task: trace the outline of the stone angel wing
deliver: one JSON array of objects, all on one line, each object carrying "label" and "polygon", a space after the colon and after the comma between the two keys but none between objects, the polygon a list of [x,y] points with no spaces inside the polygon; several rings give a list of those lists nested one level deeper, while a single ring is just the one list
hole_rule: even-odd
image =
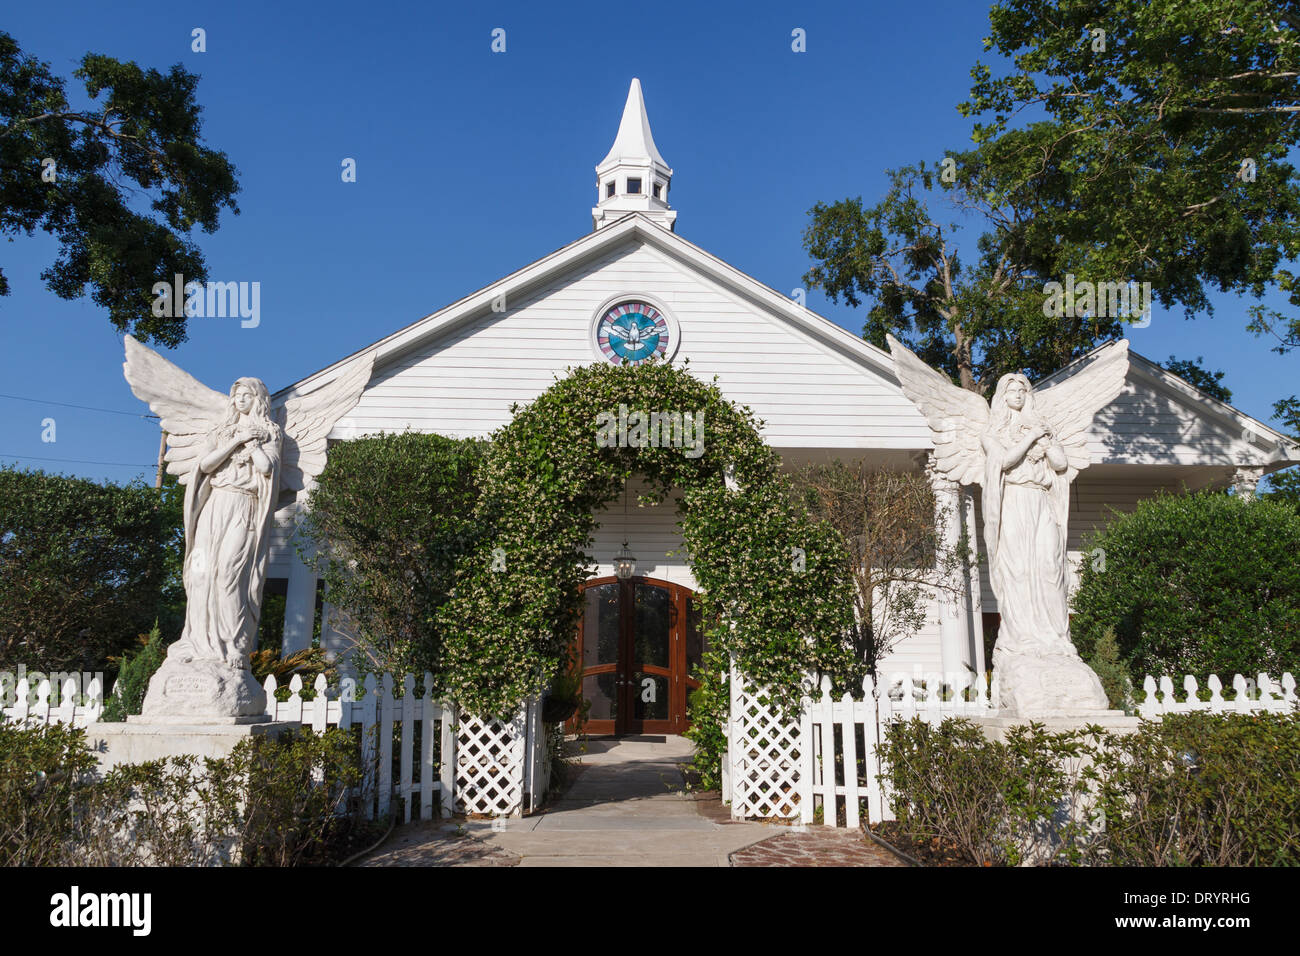
[{"label": "stone angel wing", "polygon": [[126,334],[124,374],[134,395],[146,403],[159,418],[167,437],[166,463],[168,472],[188,485],[208,437],[220,425],[231,404],[227,395],[210,388],[131,336]]},{"label": "stone angel wing", "polygon": [[328,435],[337,421],[355,407],[372,374],[374,359],[373,353],[362,358],[352,367],[327,384],[305,395],[288,397],[276,405],[275,411],[284,433],[282,468],[280,490],[301,491],[325,466]]},{"label": "stone angel wing", "polygon": [[1097,412],[1116,398],[1123,389],[1129,365],[1127,340],[1121,340],[1116,346],[1102,351],[1094,362],[1079,372],[1063,380],[1034,391],[1034,408],[1053,431],[1053,436],[1065,452],[1069,465],[1067,484],[1080,471],[1088,467],[1091,461],[1087,446],[1088,431]]},{"label": "stone angel wing", "polygon": [[983,483],[984,478],[985,455],[980,441],[990,418],[989,406],[981,396],[952,384],[947,377],[933,369],[891,335],[886,335],[896,371],[904,395],[915,404],[929,422],[934,446],[934,461],[939,472],[952,480],[966,485]]}]

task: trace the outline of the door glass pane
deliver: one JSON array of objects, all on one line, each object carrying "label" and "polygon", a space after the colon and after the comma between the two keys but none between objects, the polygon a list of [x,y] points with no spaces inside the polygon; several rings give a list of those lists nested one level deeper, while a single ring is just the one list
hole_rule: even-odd
[{"label": "door glass pane", "polygon": [[634,693],[633,704],[633,712],[635,720],[669,720],[669,680],[665,676],[648,674],[638,671],[633,673],[632,689]]},{"label": "door glass pane", "polygon": [[654,665],[665,668],[670,667],[671,603],[668,589],[653,585],[637,583],[635,587],[635,636],[634,663]]},{"label": "door glass pane", "polygon": [[619,586],[616,582],[587,588],[585,592],[585,611],[583,621],[583,656],[582,665],[584,669],[600,664],[617,664],[619,645]]},{"label": "door glass pane", "polygon": [[582,696],[592,704],[587,716],[589,720],[612,720],[618,717],[618,700],[616,692],[617,674],[610,672],[584,677],[582,685]]}]

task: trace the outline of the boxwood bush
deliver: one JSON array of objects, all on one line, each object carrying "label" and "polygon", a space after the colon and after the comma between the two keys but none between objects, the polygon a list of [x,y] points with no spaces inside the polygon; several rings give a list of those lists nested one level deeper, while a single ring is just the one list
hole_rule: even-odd
[{"label": "boxwood bush", "polygon": [[1072,636],[1085,660],[1093,657],[1100,639],[1113,628],[1120,655],[1138,688],[1145,675],[1197,676],[1268,673],[1277,680],[1285,671],[1300,672],[1300,515],[1276,502],[1212,493],[1162,496],[1142,502],[1132,514],[1120,515],[1087,542],[1087,551],[1103,550],[1106,560],[1084,562],[1073,603]]},{"label": "boxwood bush", "polygon": [[229,864],[287,866],[335,863],[374,827],[349,811],[349,794],[361,781],[357,739],[336,727],[319,735],[310,732],[244,739],[225,759],[202,759],[187,755],[135,765],[121,765],[100,776],[82,730],[59,726],[24,728],[0,722],[0,865],[183,866]]},{"label": "boxwood bush", "polygon": [[1015,728],[1005,743],[990,741],[975,724],[957,718],[932,727],[917,719],[889,727],[882,754],[899,826],[914,841],[938,840],[959,852],[971,865],[1013,865],[1024,862],[1140,866],[1300,866],[1300,716],[1293,714],[1212,714],[1196,711],[1143,722],[1135,733],[1105,733],[1099,727],[1054,735],[1035,725]]}]

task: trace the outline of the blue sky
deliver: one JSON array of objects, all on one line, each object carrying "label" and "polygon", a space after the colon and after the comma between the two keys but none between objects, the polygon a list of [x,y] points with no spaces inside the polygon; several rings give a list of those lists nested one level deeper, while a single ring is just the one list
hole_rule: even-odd
[{"label": "blue sky", "polygon": [[[75,3],[10,5],[1,27],[65,77],[87,51],[164,69],[177,62],[198,74],[206,143],[227,153],[240,172],[239,216],[225,215],[218,233],[198,236],[213,280],[261,282],[261,323],[242,329],[238,319],[190,319],[190,340],[166,355],[207,383],[224,390],[237,375],[257,375],[274,391],[589,232],[595,166],[611,145],[631,77],[640,76],[658,148],[675,170],[671,197],[681,235],[776,289],[793,290],[810,264],[800,239],[813,203],[860,195],[873,203],[885,190],[884,170],[968,146],[971,124],[957,113],[987,30],[987,6],[975,0],[943,0],[921,4],[463,4],[324,3]],[[122,338],[89,299],[67,302],[46,291],[38,275],[56,256],[55,242],[39,234],[5,243],[3,265],[14,291],[0,302],[0,393],[37,400],[0,399],[0,461],[118,482],[152,474],[159,434],[121,378]],[[1131,331],[1132,348],[1154,360],[1203,355],[1209,368],[1223,369],[1236,406],[1268,422],[1273,400],[1295,392],[1298,356],[1280,357],[1245,331],[1247,301],[1220,295],[1214,316],[1190,321],[1157,308],[1150,327]],[[863,314],[812,292],[807,305],[858,334]],[[356,158],[357,183],[341,182],[342,158]],[[807,53],[791,52],[791,30],[806,30]],[[191,30],[206,30],[207,52],[191,52]],[[506,53],[491,52],[492,29],[506,30]],[[52,401],[125,411],[120,415],[53,406]],[[56,442],[42,442],[42,419],[56,421]]]}]

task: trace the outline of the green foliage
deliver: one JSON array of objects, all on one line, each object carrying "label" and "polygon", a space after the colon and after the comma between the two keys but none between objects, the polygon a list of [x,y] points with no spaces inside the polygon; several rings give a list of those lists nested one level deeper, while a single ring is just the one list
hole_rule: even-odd
[{"label": "green foliage", "polygon": [[1300,720],[1295,715],[1269,714],[1237,715],[1194,712],[1165,716],[1161,722],[1144,722],[1138,732],[1111,738],[1096,763],[1103,781],[1098,801],[1106,822],[1106,859],[1112,865],[1151,866],[1300,866]]},{"label": "green foliage", "polygon": [[139,634],[147,632],[160,615],[167,549],[175,530],[156,490],[137,484],[121,486],[6,467],[0,469],[0,666],[57,671],[102,669],[108,658],[134,645]]},{"label": "green foliage", "polygon": [[933,728],[919,719],[889,725],[882,754],[899,824],[914,840],[938,839],[957,848],[972,864],[1081,863],[1127,866],[1271,866],[1300,864],[1300,718],[1293,714],[1212,714],[1194,711],[1142,722],[1136,732],[1106,733],[1095,727],[1059,734],[1047,734],[1039,724],[1014,728],[1003,743],[989,741],[980,729],[966,720],[947,720]]},{"label": "green foliage", "polygon": [[[1300,467],[1293,466],[1266,477],[1267,489],[1261,496],[1291,508],[1300,515]],[[1293,396],[1274,402],[1273,417],[1282,423],[1281,429],[1296,442],[1300,442],[1300,398]]]},{"label": "green foliage", "polygon": [[73,827],[80,795],[92,781],[96,760],[86,747],[84,731],[58,724],[30,729],[0,720],[0,866],[47,866],[68,863],[61,855],[65,836]]},{"label": "green foliage", "polygon": [[1113,628],[1107,628],[1095,644],[1093,656],[1086,662],[1098,676],[1107,695],[1109,706],[1113,709],[1129,711],[1132,709],[1132,683],[1127,667],[1120,657],[1119,646]]},{"label": "green foliage", "polygon": [[86,748],[84,731],[55,726],[26,729],[0,722],[0,865],[185,866],[227,864],[275,866],[316,865],[337,861],[362,822],[346,812],[348,791],[361,783],[358,743],[349,733],[334,728],[320,735],[305,731],[276,738],[260,736],[242,740],[226,758],[201,760],[191,754],[142,764],[121,764],[98,779],[95,756]]},{"label": "green foliage", "polygon": [[[799,682],[806,671],[837,672],[848,666],[852,606],[841,543],[832,528],[809,520],[791,501],[774,453],[761,442],[751,413],[727,402],[715,385],[704,384],[683,369],[660,363],[618,367],[602,363],[572,370],[496,433],[480,474],[481,494],[473,520],[488,532],[458,565],[454,596],[438,612],[444,636],[443,682],[452,699],[483,714],[512,713],[519,701],[549,685],[575,633],[597,510],[620,495],[632,474],[646,475],[652,500],[661,500],[674,488],[682,490],[680,523],[699,591],[709,644],[736,656],[740,666],[787,704],[797,700]],[[703,454],[690,458],[676,447],[599,447],[597,416],[618,411],[620,404],[636,410],[697,413],[704,426]],[[743,492],[727,492],[722,470],[732,464]],[[806,554],[803,570],[795,571],[792,547]]]},{"label": "green foliage", "polygon": [[[198,77],[175,64],[166,74],[98,54],[86,54],[75,73],[91,103],[82,111],[69,104],[63,78],[52,73],[48,64],[22,52],[14,38],[0,30],[0,151],[4,158],[4,175],[0,177],[0,233],[10,236],[42,230],[59,240],[59,258],[42,275],[52,293],[73,300],[90,288],[94,303],[106,309],[116,330],[173,347],[186,339],[186,316],[154,316],[152,286],[179,273],[188,281],[207,281],[204,257],[187,236],[196,226],[213,233],[223,206],[236,212],[237,173],[224,154],[201,145],[200,107],[194,98]],[[44,159],[55,160],[55,182],[43,179]],[[149,197],[152,215],[137,211],[140,196]],[[0,272],[0,295],[8,294],[8,282]]]},{"label": "green foliage", "polygon": [[[890,332],[928,364],[943,371],[968,390],[987,394],[1005,372],[1027,372],[1032,378],[1050,374],[1107,339],[1119,337],[1124,325],[1114,318],[1048,316],[1044,310],[1044,283],[1072,269],[1056,236],[1027,236],[1039,194],[1018,186],[1036,165],[1025,151],[1009,151],[994,142],[964,154],[952,153],[955,181],[944,183],[942,169],[923,163],[888,171],[890,187],[878,204],[864,208],[861,197],[814,205],[802,241],[814,264],[803,279],[810,288],[822,288],[834,302],[842,298],[850,305],[870,302],[862,337],[885,349]],[[949,190],[948,200],[987,227],[976,239],[968,239],[956,225],[943,223],[934,209],[944,197],[941,190]],[[977,252],[965,257],[958,254],[959,247]]]},{"label": "green foliage", "polygon": [[[1290,294],[1291,305],[1300,304],[1300,289],[1282,262],[1292,258],[1300,235],[1300,185],[1288,155],[1300,141],[1294,110],[1300,54],[1295,9],[1265,0],[1103,0],[1002,0],[991,8],[988,47],[1004,66],[975,65],[971,95],[962,112],[989,118],[975,129],[977,143],[1003,142],[1010,155],[1024,155],[1034,169],[1021,183],[1035,195],[1031,245],[1051,236],[1079,260],[1078,277],[1151,281],[1156,298],[1165,306],[1181,303],[1189,311],[1210,311],[1209,290],[1236,289],[1261,298],[1270,285]],[[1279,336],[1295,338],[1299,321],[1254,309],[1257,332],[1280,326]],[[1018,131],[1009,128],[1012,116],[1046,114],[1048,120]],[[1242,163],[1254,161],[1253,173],[1243,176]]]},{"label": "green foliage", "polygon": [[691,724],[684,735],[696,745],[692,765],[700,777],[700,787],[705,790],[720,790],[722,782],[722,760],[727,748],[726,726],[730,708],[729,668],[727,657],[714,650],[708,650],[702,656],[700,665],[692,675],[701,685],[689,694],[688,707]]},{"label": "green foliage", "polygon": [[[1152,298],[1167,308],[1211,313],[1210,290],[1234,290],[1261,300],[1251,311],[1253,332],[1276,336],[1281,351],[1300,345],[1300,319],[1265,307],[1261,299],[1273,290],[1300,306],[1300,279],[1288,265],[1300,243],[1300,184],[1289,154],[1300,142],[1295,110],[1300,49],[1295,11],[1265,0],[999,0],[990,11],[989,48],[998,65],[975,64],[970,99],[959,107],[964,115],[985,118],[974,130],[975,147],[888,172],[890,188],[875,206],[854,198],[814,205],[803,241],[814,263],[804,280],[836,301],[870,301],[863,337],[884,348],[887,331],[969,390],[984,393],[1007,371],[1044,375],[1124,331],[1125,316],[1045,315],[1046,282],[1150,282]],[[935,212],[942,193],[965,222],[959,229]]]},{"label": "green foliage", "polygon": [[439,435],[406,433],[358,439],[335,444],[308,502],[309,514],[304,530],[318,542],[318,555],[313,559],[336,606],[348,609],[348,626],[358,640],[363,669],[396,673],[441,672],[448,625],[440,623],[439,612],[452,590],[458,561],[478,544],[484,532],[475,518],[479,469],[487,448],[482,442],[450,439]]},{"label": "green foliage", "polygon": [[345,806],[348,792],[362,783],[358,744],[351,734],[336,728],[319,735],[306,731],[277,738],[255,737],[240,743],[231,757],[247,779],[247,801],[242,810],[241,861],[244,865],[289,866],[321,864],[330,860],[330,847],[342,840],[357,821],[335,813],[340,806]]},{"label": "green foliage", "polygon": [[336,682],[338,669],[328,660],[324,651],[319,648],[307,648],[284,657],[279,651],[265,650],[255,651],[250,657],[250,670],[259,683],[263,683],[268,676],[274,676],[278,685],[282,687],[295,675],[302,676],[304,698],[310,699],[315,678],[323,673],[329,681]]},{"label": "green foliage", "polygon": [[[973,865],[1019,865],[1023,863],[1081,862],[1090,850],[1092,841],[1084,801],[1093,775],[1086,763],[1096,728],[1049,734],[1041,724],[1020,725],[1008,730],[1005,741],[990,741],[979,727],[964,719],[947,719],[935,727],[915,718],[889,725],[881,752],[882,774],[892,788],[894,810],[901,829],[916,841],[937,839],[956,848]],[[1055,839],[1045,842],[1041,836],[1050,827],[1055,827]]]},{"label": "green foliage", "polygon": [[127,716],[140,714],[151,677],[161,665],[166,656],[166,648],[162,642],[159,629],[156,624],[149,634],[140,636],[140,645],[134,652],[126,651],[117,659],[118,671],[112,694],[106,697],[102,720],[112,722],[124,721]]},{"label": "green foliage", "polygon": [[1277,503],[1212,493],[1164,495],[1141,502],[1132,514],[1118,515],[1086,543],[1085,551],[1103,550],[1105,562],[1084,562],[1073,603],[1072,636],[1085,660],[1095,655],[1097,641],[1113,627],[1121,656],[1136,684],[1147,674],[1243,674],[1296,672],[1300,656],[1300,515]]}]

